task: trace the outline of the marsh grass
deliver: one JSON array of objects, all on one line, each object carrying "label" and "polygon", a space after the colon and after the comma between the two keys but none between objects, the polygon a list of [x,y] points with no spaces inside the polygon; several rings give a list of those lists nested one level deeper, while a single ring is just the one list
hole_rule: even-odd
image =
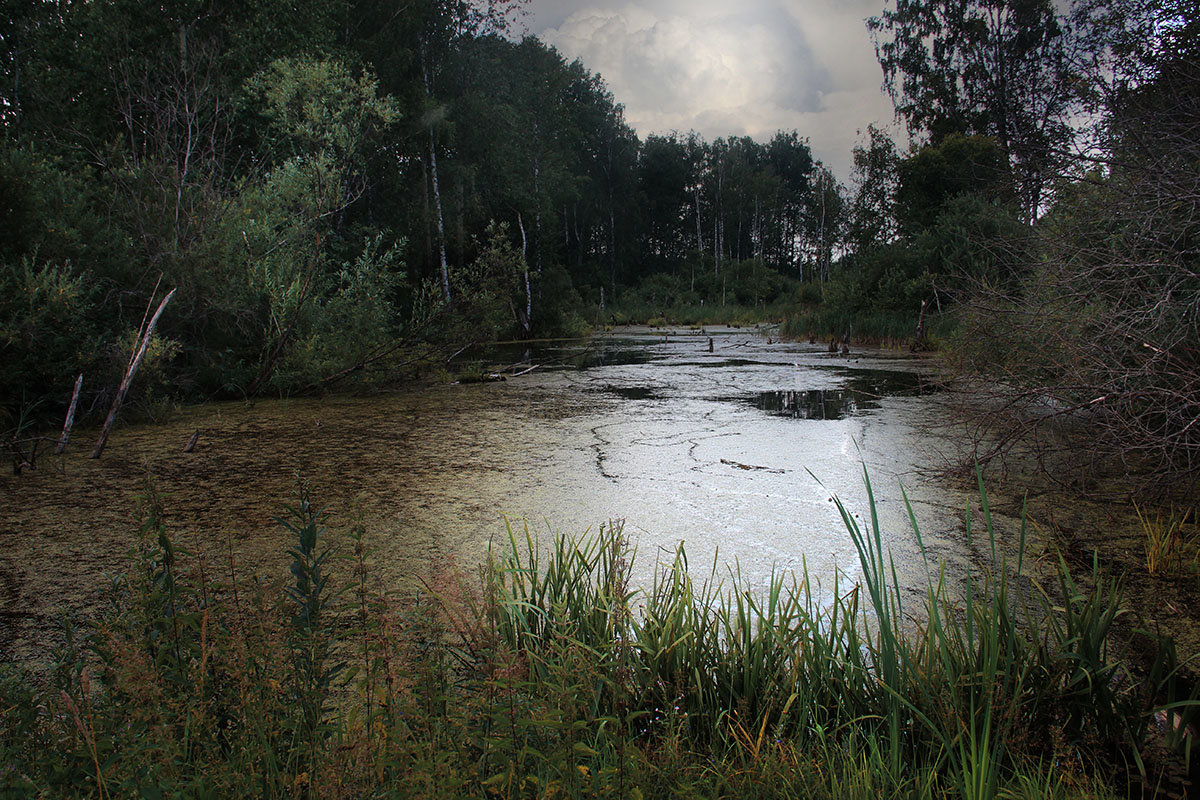
[{"label": "marsh grass", "polygon": [[[824,344],[832,337],[840,343],[845,331],[850,330],[852,343],[872,345],[898,349],[911,347],[917,327],[917,316],[907,312],[874,311],[852,314],[817,308],[789,313],[783,323],[781,333],[789,338],[800,339],[813,338]],[[936,351],[946,339],[953,324],[946,315],[931,315],[926,317],[927,328],[925,346]]]},{"label": "marsh grass", "polygon": [[681,545],[644,590],[628,584],[634,555],[618,522],[539,546],[527,530],[509,528],[507,542],[475,580],[446,569],[427,577],[420,592],[396,596],[377,582],[364,523],[353,521],[339,551],[328,547],[323,516],[306,493],[281,521],[294,537],[288,580],[242,574],[232,559],[220,568],[175,547],[153,502],[128,574],[113,577],[109,610],[90,622],[67,625],[51,671],[39,677],[11,668],[0,676],[0,787],[8,796],[186,797],[461,797],[1064,798],[1119,796],[1133,785],[1178,789],[1187,775],[1197,696],[1182,680],[1171,643],[1152,638],[1154,656],[1138,670],[1123,661],[1112,630],[1121,611],[1118,584],[1096,567],[1082,584],[1060,563],[1058,585],[1039,592],[1016,593],[1024,541],[1010,563],[995,532],[981,483],[981,514],[968,518],[967,536],[982,541],[988,562],[959,583],[934,564],[920,602],[904,604],[868,480],[869,522],[838,506],[859,554],[860,577],[817,588],[806,574],[775,573],[762,589],[713,562],[698,580]]},{"label": "marsh grass", "polygon": [[1164,513],[1161,509],[1152,515],[1149,511],[1135,504],[1135,508],[1143,535],[1147,573],[1153,576],[1167,574],[1179,567],[1184,544],[1183,529],[1184,517],[1173,512]]},{"label": "marsh grass", "polygon": [[778,303],[765,306],[725,305],[716,303],[705,305],[677,305],[662,307],[650,304],[627,304],[610,306],[605,317],[597,316],[598,328],[608,323],[619,325],[648,325],[654,327],[685,326],[725,326],[740,328],[782,321],[794,306],[790,303]]}]

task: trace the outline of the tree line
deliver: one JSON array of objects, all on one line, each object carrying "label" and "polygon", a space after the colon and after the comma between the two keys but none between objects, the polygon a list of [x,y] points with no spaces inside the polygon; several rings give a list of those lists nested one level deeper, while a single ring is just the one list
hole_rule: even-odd
[{"label": "tree line", "polygon": [[761,275],[806,277],[822,259],[828,272],[831,225],[815,211],[822,170],[798,133],[780,133],[765,145],[744,137],[705,142],[695,134],[637,137],[600,77],[534,39],[508,36],[520,4],[425,0],[400,6],[382,1],[111,2],[11,4],[3,13],[0,178],[3,185],[3,346],[9,376],[4,401],[10,413],[45,396],[57,403],[79,370],[100,394],[120,368],[149,305],[169,287],[179,290],[148,355],[140,389],[205,396],[300,390],[410,346],[458,340],[466,320],[485,335],[529,337],[582,332],[596,315],[585,310],[614,303],[652,274],[672,276],[649,291],[647,303],[667,307],[679,300],[767,303],[783,291],[780,276],[747,291],[724,280],[729,265],[755,260]]}]

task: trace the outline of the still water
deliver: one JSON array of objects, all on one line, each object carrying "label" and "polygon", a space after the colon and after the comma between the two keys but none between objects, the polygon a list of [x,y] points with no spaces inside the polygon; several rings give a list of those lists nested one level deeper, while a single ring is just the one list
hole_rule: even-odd
[{"label": "still water", "polygon": [[[647,586],[656,562],[670,559],[676,544],[684,542],[693,570],[736,569],[753,584],[765,582],[773,569],[802,570],[825,583],[839,569],[853,579],[859,574],[856,553],[831,497],[836,494],[868,524],[869,514],[862,467],[869,471],[886,540],[906,581],[919,586],[925,573],[900,490],[906,488],[933,559],[960,560],[961,518],[966,499],[943,487],[929,475],[941,462],[936,448],[943,443],[929,432],[941,415],[927,362],[879,352],[831,356],[823,346],[775,342],[754,333],[712,331],[596,339],[580,353],[567,346],[521,354],[525,363],[508,365],[513,373],[544,362],[538,370],[497,386],[508,398],[526,398],[529,410],[546,398],[559,398],[567,410],[557,416],[522,412],[520,402],[505,424],[509,436],[532,445],[496,501],[500,510],[545,537],[551,531],[579,531],[619,518],[637,551],[635,581]],[[483,553],[496,531],[481,519],[467,546]]]},{"label": "still water", "polygon": [[[867,523],[864,465],[872,478],[886,546],[894,556],[902,583],[922,587],[926,573],[900,490],[905,487],[933,559],[946,559],[953,574],[967,563],[961,520],[967,500],[928,474],[942,464],[940,439],[929,431],[942,418],[926,361],[897,354],[863,352],[844,357],[804,343],[780,343],[752,330],[600,335],[589,342],[500,348],[460,356],[508,379],[489,383],[431,386],[384,395],[209,404],[182,410],[163,423],[120,426],[99,462],[86,458],[94,432],[78,431],[65,458],[44,458],[40,469],[0,480],[0,656],[24,658],[44,637],[60,607],[102,607],[105,575],[129,571],[139,503],[154,486],[175,540],[213,570],[286,576],[288,536],[274,520],[296,496],[297,479],[306,482],[328,513],[331,542],[360,523],[375,554],[376,577],[387,586],[402,587],[452,562],[468,570],[505,539],[505,520],[546,543],[554,532],[579,533],[617,519],[637,551],[633,579],[647,588],[656,565],[684,542],[695,577],[737,569],[750,584],[762,585],[774,570],[802,570],[826,586],[839,569],[853,581],[859,574],[855,550],[831,498],[836,494]],[[195,452],[182,452],[193,431],[200,431]]]}]

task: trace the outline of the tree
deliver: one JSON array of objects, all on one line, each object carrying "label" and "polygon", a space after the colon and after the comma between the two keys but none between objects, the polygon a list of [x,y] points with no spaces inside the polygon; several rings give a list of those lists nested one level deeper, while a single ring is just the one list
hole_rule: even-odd
[{"label": "tree", "polygon": [[994,138],[1012,170],[1023,219],[1033,221],[1042,207],[1049,182],[1073,134],[1069,119],[1073,100],[1071,61],[1075,44],[1069,25],[1058,13],[1052,0],[896,0],[895,6],[868,20],[886,83],[899,115],[914,135],[928,135],[934,145],[953,133],[986,135]]},{"label": "tree", "polygon": [[[1200,215],[1195,199],[1200,196],[1200,56],[1194,3],[1154,2],[1085,6],[1091,61],[1089,87],[1099,118],[1094,148],[1081,154],[1077,180],[1065,184],[1023,255],[1025,279],[1016,285],[979,282],[964,312],[963,337],[957,349],[964,372],[985,376],[1002,412],[983,415],[980,457],[985,460],[1007,454],[1015,444],[1032,445],[1050,476],[1080,478],[1069,488],[1112,487],[1131,497],[1149,487],[1190,497],[1200,480],[1200,326]],[[1116,484],[1097,483],[1096,478],[1120,477]]]},{"label": "tree", "polygon": [[841,244],[844,218],[845,201],[841,185],[827,168],[819,165],[813,177],[813,190],[808,200],[807,226],[811,252],[813,275],[818,280],[825,281],[830,278],[834,250]]},{"label": "tree", "polygon": [[[271,377],[297,331],[302,332],[310,299],[328,289],[330,263],[327,240],[340,224],[341,215],[362,193],[363,152],[398,119],[398,109],[390,98],[378,96],[378,83],[370,75],[355,76],[337,61],[280,59],[247,81],[246,100],[261,112],[269,138],[265,150],[273,167],[264,181],[245,194],[240,235],[245,245],[247,273],[267,305],[268,327],[258,372],[246,390],[253,395]],[[341,293],[358,291],[357,283],[374,271],[361,266]]]},{"label": "tree", "polygon": [[952,134],[936,145],[926,145],[896,165],[897,186],[895,194],[896,218],[899,231],[910,239],[933,226],[949,201],[964,195],[978,195],[993,199],[1006,200],[1011,198],[1010,177],[1003,153],[995,141],[985,136],[967,136]]},{"label": "tree", "polygon": [[868,129],[866,146],[856,146],[853,151],[853,194],[847,214],[846,243],[854,250],[861,253],[870,248],[887,244],[897,234],[897,228],[894,198],[898,183],[898,155],[895,144],[887,134],[872,124]]},{"label": "tree", "polygon": [[693,194],[688,190],[695,182],[692,174],[693,162],[686,143],[672,134],[667,136],[650,135],[643,144],[639,161],[639,204],[643,212],[642,221],[646,257],[659,266],[675,266],[683,261],[686,253],[687,233],[684,223],[692,214]]}]

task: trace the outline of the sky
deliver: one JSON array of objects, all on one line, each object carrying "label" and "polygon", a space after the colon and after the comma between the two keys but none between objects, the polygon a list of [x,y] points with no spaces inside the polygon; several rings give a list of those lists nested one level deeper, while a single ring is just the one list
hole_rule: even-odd
[{"label": "sky", "polygon": [[809,139],[814,154],[844,183],[850,179],[852,147],[861,142],[869,123],[895,129],[891,102],[881,87],[882,76],[864,20],[882,10],[882,0],[530,0],[522,25],[571,61],[578,57],[588,69],[603,76],[616,101],[625,105],[627,122],[644,138],[647,134],[696,131],[710,141],[723,136],[748,135],[764,143],[778,130],[795,131]]}]

